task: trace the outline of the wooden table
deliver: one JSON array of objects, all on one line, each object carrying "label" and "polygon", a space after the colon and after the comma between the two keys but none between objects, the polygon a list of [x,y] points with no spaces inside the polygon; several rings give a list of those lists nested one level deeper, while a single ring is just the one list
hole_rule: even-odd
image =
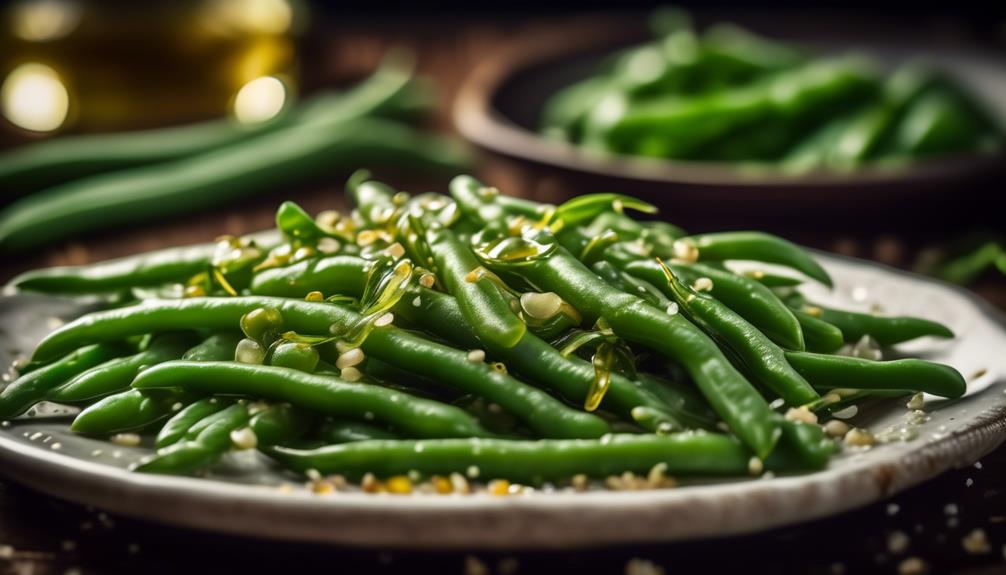
[{"label": "wooden table", "polygon": [[[239,572],[307,570],[362,572],[388,572],[402,569],[448,573],[606,572],[659,573],[646,568],[660,566],[668,573],[837,573],[896,572],[906,556],[921,556],[935,572],[1002,573],[1006,538],[1006,449],[1001,448],[974,467],[957,470],[887,501],[833,518],[752,536],[694,543],[580,550],[574,553],[423,553],[389,550],[364,550],[260,541],[147,524],[52,499],[15,483],[0,482],[0,574]],[[426,22],[401,21],[393,25],[362,22],[331,26],[307,39],[304,52],[308,88],[363,75],[389,43],[405,44],[417,49],[421,70],[439,79],[446,103],[436,124],[448,130],[447,105],[466,73],[490,51],[528,27],[549,26],[549,21],[488,18]],[[0,280],[5,281],[21,270],[43,265],[78,264],[170,245],[207,241],[222,233],[237,234],[270,227],[278,198],[295,199],[311,212],[343,207],[340,176],[320,185],[256,199],[193,216],[60,245],[23,258],[0,261]],[[807,229],[794,229],[789,235],[819,247],[904,267],[910,264],[920,244],[917,233],[889,232],[838,234],[822,237]],[[977,287],[980,294],[1006,310],[1006,286],[1000,278],[986,278]],[[966,554],[961,538],[976,528],[984,529],[990,543],[988,553]],[[479,171],[483,178],[506,189],[507,174],[495,160],[485,159]],[[933,18],[921,32],[940,37],[966,37],[966,31]],[[391,181],[410,190],[443,189],[446,181]],[[897,552],[904,537],[908,537],[907,549]]]}]

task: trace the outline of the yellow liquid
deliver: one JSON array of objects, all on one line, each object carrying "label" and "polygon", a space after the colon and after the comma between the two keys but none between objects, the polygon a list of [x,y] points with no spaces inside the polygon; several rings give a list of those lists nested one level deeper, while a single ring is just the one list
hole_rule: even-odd
[{"label": "yellow liquid", "polygon": [[295,53],[294,32],[303,24],[304,14],[287,0],[196,0],[140,3],[75,0],[27,0],[10,4],[3,11],[0,45],[0,110],[5,128],[41,132],[92,132],[156,126],[210,118],[236,113],[250,121],[260,120],[277,111],[295,83]]}]

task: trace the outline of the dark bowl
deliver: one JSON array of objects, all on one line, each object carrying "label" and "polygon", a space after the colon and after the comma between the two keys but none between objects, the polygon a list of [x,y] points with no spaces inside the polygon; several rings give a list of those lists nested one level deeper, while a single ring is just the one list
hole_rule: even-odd
[{"label": "dark bowl", "polygon": [[[639,20],[601,19],[583,19],[519,36],[478,67],[465,82],[454,104],[454,120],[460,133],[481,148],[495,154],[503,181],[540,200],[556,202],[576,193],[615,191],[640,196],[662,207],[673,220],[699,223],[751,225],[753,217],[759,222],[786,221],[824,215],[822,226],[850,219],[836,220],[830,216],[856,214],[857,223],[890,217],[890,208],[909,205],[913,211],[951,217],[971,212],[1006,166],[1006,156],[1001,153],[932,158],[899,167],[866,167],[848,172],[821,172],[796,175],[766,168],[754,169],[736,164],[667,160],[589,153],[568,143],[546,139],[536,132],[544,102],[557,90],[589,75],[601,58],[619,48],[646,40],[648,34]],[[816,39],[812,47],[823,52],[846,51],[854,47],[875,57],[883,66],[921,57],[962,81],[999,119],[1006,119],[1006,64],[979,52],[904,45],[866,44],[860,41],[826,43]]]}]

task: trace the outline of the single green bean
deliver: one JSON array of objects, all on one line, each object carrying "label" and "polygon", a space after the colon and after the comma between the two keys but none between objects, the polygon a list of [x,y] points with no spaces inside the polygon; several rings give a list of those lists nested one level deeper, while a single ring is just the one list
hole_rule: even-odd
[{"label": "single green bean", "polygon": [[962,396],[966,390],[966,381],[957,370],[949,366],[917,359],[904,359],[889,361],[874,361],[852,357],[827,355],[802,352],[788,352],[786,356],[792,366],[816,387],[828,389],[841,388],[866,389],[900,389],[925,392],[944,397],[953,398]]},{"label": "single green bean", "polygon": [[829,275],[804,249],[782,238],[761,232],[745,231],[741,232],[723,232],[704,234],[686,237],[680,241],[692,243],[698,250],[699,261],[751,260],[777,264],[793,268],[829,287],[833,285]]},{"label": "single green bean", "polygon": [[840,329],[846,342],[857,342],[866,334],[883,346],[888,346],[925,336],[931,336],[943,338],[954,338],[954,334],[949,328],[937,322],[919,318],[883,316],[839,310],[816,306],[820,311],[819,319]]},{"label": "single green bean", "polygon": [[195,400],[198,396],[189,393],[172,390],[157,390],[150,392],[132,389],[105,398],[87,407],[78,414],[71,425],[71,431],[82,434],[93,435],[105,435],[123,432],[141,431],[155,424],[181,409],[185,405]]},{"label": "single green bean", "polygon": [[369,424],[349,421],[326,421],[320,427],[316,433],[325,444],[336,444],[370,440],[398,439],[397,435],[386,429]]},{"label": "single green bean", "polygon": [[[301,471],[314,469],[322,473],[337,473],[356,479],[367,473],[387,477],[415,471],[428,475],[473,470],[486,480],[500,478],[534,484],[547,480],[559,480],[582,474],[597,478],[629,472],[645,474],[658,464],[665,464],[667,473],[678,475],[720,476],[745,475],[749,473],[750,453],[741,444],[727,436],[703,432],[690,432],[664,436],[624,434],[607,436],[600,440],[502,440],[456,439],[414,441],[408,440],[371,440],[324,447],[313,450],[271,449],[267,453],[289,467]],[[778,453],[766,462],[768,469],[789,469],[802,466]]]},{"label": "single green bean", "polygon": [[845,342],[842,330],[834,325],[798,309],[794,309],[793,313],[799,322],[804,336],[807,351],[822,353],[832,353],[840,349]]},{"label": "single green bean", "polygon": [[222,361],[234,359],[236,347],[241,339],[240,333],[232,332],[225,332],[216,334],[210,336],[202,342],[191,348],[182,355],[181,359],[192,361]]},{"label": "single green bean", "polygon": [[233,404],[204,418],[205,424],[195,436],[188,435],[185,441],[174,443],[158,451],[154,456],[143,461],[133,469],[140,472],[166,474],[188,474],[208,467],[217,461],[232,445],[232,432],[248,425],[249,417],[247,406],[240,404]]}]

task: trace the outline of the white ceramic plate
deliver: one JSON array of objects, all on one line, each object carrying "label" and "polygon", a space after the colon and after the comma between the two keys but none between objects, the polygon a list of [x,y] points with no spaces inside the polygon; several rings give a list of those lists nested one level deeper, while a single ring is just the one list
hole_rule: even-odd
[{"label": "white ceramic plate", "polygon": [[[954,467],[970,463],[994,448],[1006,437],[1006,322],[994,309],[963,290],[869,263],[821,255],[822,262],[837,281],[834,294],[814,293],[815,297],[863,309],[880,302],[888,313],[919,315],[949,324],[959,337],[954,341],[919,340],[902,347],[903,351],[953,365],[969,379],[969,394],[957,401],[926,400],[930,417],[915,440],[885,444],[867,451],[843,453],[825,471],[806,475],[699,484],[664,490],[629,492],[538,492],[517,496],[397,496],[342,493],[320,496],[299,488],[286,494],[275,487],[293,478],[276,473],[253,454],[231,458],[209,479],[150,476],[127,472],[124,468],[148,452],[145,448],[116,448],[107,443],[71,435],[65,417],[40,415],[15,421],[0,429],[0,469],[11,477],[53,495],[151,521],[271,538],[379,546],[425,547],[540,548],[686,539],[744,533],[829,515],[870,503]],[[80,306],[59,300],[18,296],[0,300],[0,356],[30,348],[52,326],[47,317],[71,317],[81,312]],[[910,412],[899,401],[859,414],[854,422],[875,431],[901,426]]]}]

